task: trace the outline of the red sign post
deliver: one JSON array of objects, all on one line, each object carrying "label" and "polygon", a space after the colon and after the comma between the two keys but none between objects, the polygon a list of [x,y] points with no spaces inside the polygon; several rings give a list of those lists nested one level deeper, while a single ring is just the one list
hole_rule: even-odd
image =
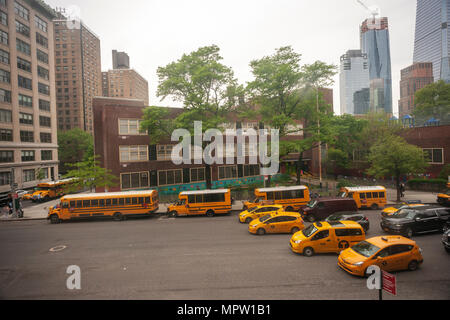
[{"label": "red sign post", "polygon": [[384,271],[382,271],[382,289],[390,294],[395,296],[397,295],[396,286],[396,278],[395,276]]}]

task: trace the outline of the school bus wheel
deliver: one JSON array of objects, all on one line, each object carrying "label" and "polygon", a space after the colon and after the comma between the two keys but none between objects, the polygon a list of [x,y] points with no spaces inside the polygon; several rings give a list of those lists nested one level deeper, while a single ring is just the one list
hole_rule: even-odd
[{"label": "school bus wheel", "polygon": [[170,217],[174,218],[178,216],[178,213],[176,211],[173,211],[169,212],[169,217]]},{"label": "school bus wheel", "polygon": [[123,219],[123,215],[119,212],[115,212],[117,213],[114,213],[113,217],[114,221],[122,221]]},{"label": "school bus wheel", "polygon": [[54,214],[50,216],[51,225],[52,224],[59,224],[60,222],[60,220],[57,214]]},{"label": "school bus wheel", "polygon": [[378,210],[379,208],[378,204],[375,204],[375,203],[371,205],[371,209],[374,210]]},{"label": "school bus wheel", "polygon": [[213,217],[214,215],[214,211],[212,210],[208,210],[206,213],[207,216],[209,217]]}]

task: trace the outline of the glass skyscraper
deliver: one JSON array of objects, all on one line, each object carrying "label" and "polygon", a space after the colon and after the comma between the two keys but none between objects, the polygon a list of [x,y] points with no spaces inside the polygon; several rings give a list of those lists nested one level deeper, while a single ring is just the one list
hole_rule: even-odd
[{"label": "glass skyscraper", "polygon": [[369,18],[362,23],[360,31],[361,41],[361,48],[363,53],[367,54],[369,63],[370,97],[370,111],[384,111],[392,115],[393,110],[392,103],[392,77],[391,66],[390,43],[388,24],[388,19],[384,17],[382,18]]},{"label": "glass skyscraper", "polygon": [[443,80],[450,82],[450,63],[449,59],[450,53],[450,33],[448,29],[450,13],[450,0],[417,0],[416,28],[415,33],[414,56],[414,63],[425,62],[433,62],[433,74],[435,81]]}]

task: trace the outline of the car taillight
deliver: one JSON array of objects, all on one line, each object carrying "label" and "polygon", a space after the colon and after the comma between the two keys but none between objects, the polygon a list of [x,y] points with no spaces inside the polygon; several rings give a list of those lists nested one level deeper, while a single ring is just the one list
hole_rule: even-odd
[{"label": "car taillight", "polygon": [[369,221],[370,220],[366,217],[365,216],[365,221]]}]

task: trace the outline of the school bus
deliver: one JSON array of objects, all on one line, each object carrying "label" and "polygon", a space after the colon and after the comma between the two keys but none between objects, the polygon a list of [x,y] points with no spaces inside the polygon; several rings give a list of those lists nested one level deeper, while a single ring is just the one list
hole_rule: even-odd
[{"label": "school bus", "polygon": [[150,215],[156,212],[159,208],[158,192],[155,190],[149,190],[147,191],[137,191],[110,193],[100,193],[86,194],[68,195],[61,198],[60,202],[56,207],[49,207],[48,218],[53,225],[62,221],[100,217],[107,217],[112,218],[118,222],[130,216],[146,215]]},{"label": "school bus", "polygon": [[386,188],[382,186],[362,186],[360,187],[344,187],[340,189],[339,197],[346,197],[354,199],[359,209],[364,208],[369,208],[374,210],[381,209],[385,207],[387,203]]},{"label": "school bus", "polygon": [[248,201],[244,203],[244,210],[250,209],[262,203],[266,203],[269,201],[274,204],[282,205],[285,210],[291,212],[298,211],[307,204],[310,200],[310,193],[308,187],[304,186],[293,186],[289,187],[283,187],[267,188],[255,189],[255,193],[256,199],[252,201]]},{"label": "school bus", "polygon": [[31,196],[31,200],[34,202],[46,202],[64,195],[64,187],[69,184],[75,180],[72,178],[62,180],[43,183],[38,184]]},{"label": "school bus", "polygon": [[174,204],[169,206],[167,210],[169,216],[171,217],[197,215],[206,215],[211,217],[217,214],[227,214],[231,212],[232,202],[231,197],[231,193],[229,189],[218,189],[214,190],[193,191],[181,192],[179,195],[179,201]]}]

